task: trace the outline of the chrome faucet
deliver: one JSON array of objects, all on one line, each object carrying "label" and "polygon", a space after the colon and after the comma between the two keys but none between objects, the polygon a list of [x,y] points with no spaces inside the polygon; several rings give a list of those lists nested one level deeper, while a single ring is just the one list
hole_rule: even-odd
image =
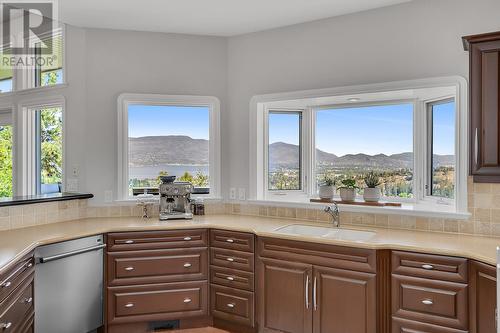
[{"label": "chrome faucet", "polygon": [[340,222],[339,209],[337,203],[333,203],[333,205],[331,206],[327,206],[324,208],[324,212],[328,213],[331,217],[332,219],[332,223],[334,227],[340,227]]}]

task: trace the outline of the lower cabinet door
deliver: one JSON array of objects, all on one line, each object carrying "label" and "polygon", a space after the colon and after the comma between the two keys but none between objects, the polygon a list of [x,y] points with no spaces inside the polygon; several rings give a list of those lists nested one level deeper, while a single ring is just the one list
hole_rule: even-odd
[{"label": "lower cabinet door", "polygon": [[470,279],[469,296],[470,302],[469,306],[470,322],[470,333],[496,333],[495,313],[496,305],[496,291],[497,283],[495,266],[492,266],[477,262],[471,261],[469,266],[470,272]]},{"label": "lower cabinet door", "polygon": [[315,266],[314,268],[312,292],[313,322],[314,333],[376,333],[376,275],[372,273],[367,273]]},{"label": "lower cabinet door", "polygon": [[176,319],[180,319],[190,317],[207,315],[208,311],[208,285],[207,281],[195,281],[191,282],[116,287],[108,287],[107,294],[108,306],[108,324],[113,324],[137,322]]},{"label": "lower cabinet door", "polygon": [[258,266],[258,277],[257,298],[259,303],[258,307],[259,311],[259,332],[308,333],[312,333],[312,265],[271,259],[264,258],[260,258]]}]

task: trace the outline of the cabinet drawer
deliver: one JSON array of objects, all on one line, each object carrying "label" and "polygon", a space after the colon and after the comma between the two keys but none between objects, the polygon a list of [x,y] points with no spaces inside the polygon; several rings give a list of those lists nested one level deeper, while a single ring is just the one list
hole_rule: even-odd
[{"label": "cabinet drawer", "polygon": [[28,313],[33,311],[33,275],[31,275],[24,283],[17,287],[15,291],[6,299],[0,304],[0,332],[17,332],[24,324],[24,322]]},{"label": "cabinet drawer", "polygon": [[463,329],[467,329],[468,325],[467,285],[452,282],[438,281],[394,275],[392,277],[392,311],[393,315],[404,318],[452,328]]},{"label": "cabinet drawer", "polygon": [[34,311],[31,311],[22,321],[18,331],[20,333],[34,333]]},{"label": "cabinet drawer", "polygon": [[158,231],[137,232],[108,233],[108,252],[119,251],[137,250],[160,249],[195,247],[203,247],[208,246],[207,235],[207,229],[188,229],[184,230]]},{"label": "cabinet drawer", "polygon": [[214,266],[210,266],[210,279],[212,283],[233,288],[242,289],[250,291],[254,291],[254,274],[249,272],[226,268]]},{"label": "cabinet drawer", "polygon": [[109,285],[126,285],[133,284],[154,283],[195,280],[206,280],[208,276],[208,256],[206,248],[196,248],[192,249],[179,249],[144,251],[122,252],[107,253],[108,273]]},{"label": "cabinet drawer", "polygon": [[160,284],[120,287],[108,287],[108,319],[110,324],[150,321],[160,320],[179,319],[195,316],[207,315],[208,303],[208,286],[206,281],[191,282]]},{"label": "cabinet drawer", "polygon": [[214,317],[252,327],[254,326],[254,295],[252,292],[242,291],[220,286],[211,285],[211,310]]},{"label": "cabinet drawer", "polygon": [[34,272],[34,263],[33,258],[31,253],[30,255],[21,260],[15,264],[12,268],[8,270],[3,274],[0,275],[0,303],[21,284],[28,276]]},{"label": "cabinet drawer", "polygon": [[210,247],[216,247],[248,252],[254,252],[254,236],[253,234],[238,232],[219,230],[210,230]]},{"label": "cabinet drawer", "polygon": [[213,265],[225,267],[252,272],[254,271],[254,254],[252,253],[243,252],[224,249],[214,248],[210,248],[210,263]]},{"label": "cabinet drawer", "polygon": [[392,333],[468,333],[465,331],[442,327],[425,323],[421,323],[408,320],[397,318],[392,318]]},{"label": "cabinet drawer", "polygon": [[467,283],[467,260],[462,258],[425,254],[414,253],[398,251],[392,251],[392,272],[397,274],[441,280]]}]

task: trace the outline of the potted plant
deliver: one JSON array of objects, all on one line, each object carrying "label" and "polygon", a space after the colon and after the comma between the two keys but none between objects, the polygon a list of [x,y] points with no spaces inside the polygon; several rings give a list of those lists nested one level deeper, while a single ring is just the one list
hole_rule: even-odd
[{"label": "potted plant", "polygon": [[319,186],[319,197],[322,199],[333,199],[334,194],[335,190],[335,181],[332,176],[326,175],[323,178],[322,182]]},{"label": "potted plant", "polygon": [[356,189],[358,189],[355,179],[349,178],[351,179],[345,179],[341,181],[342,185],[339,189],[341,200],[347,202],[351,202],[355,200],[356,196]]},{"label": "potted plant", "polygon": [[380,177],[377,175],[372,171],[367,174],[364,179],[366,186],[363,193],[363,197],[366,202],[377,202],[380,200],[381,194],[380,188],[377,187],[381,184],[380,181]]}]

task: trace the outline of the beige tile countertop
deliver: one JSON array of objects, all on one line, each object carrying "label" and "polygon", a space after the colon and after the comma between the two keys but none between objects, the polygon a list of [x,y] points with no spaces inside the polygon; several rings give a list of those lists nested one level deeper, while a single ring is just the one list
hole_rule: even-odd
[{"label": "beige tile countertop", "polygon": [[347,241],[317,237],[287,235],[275,232],[277,228],[292,224],[329,225],[324,223],[318,223],[284,219],[230,215],[210,215],[197,217],[192,220],[160,221],[154,218],[144,220],[140,218],[132,217],[90,218],[0,232],[0,273],[8,269],[11,264],[31,251],[37,246],[97,234],[110,232],[202,228],[215,228],[254,233],[258,236],[263,236],[361,248],[402,250],[456,256],[473,259],[494,265],[496,261],[496,248],[500,243],[500,238],[492,238],[476,236],[389,229],[343,225],[344,228],[375,231],[376,235],[366,241]]}]

